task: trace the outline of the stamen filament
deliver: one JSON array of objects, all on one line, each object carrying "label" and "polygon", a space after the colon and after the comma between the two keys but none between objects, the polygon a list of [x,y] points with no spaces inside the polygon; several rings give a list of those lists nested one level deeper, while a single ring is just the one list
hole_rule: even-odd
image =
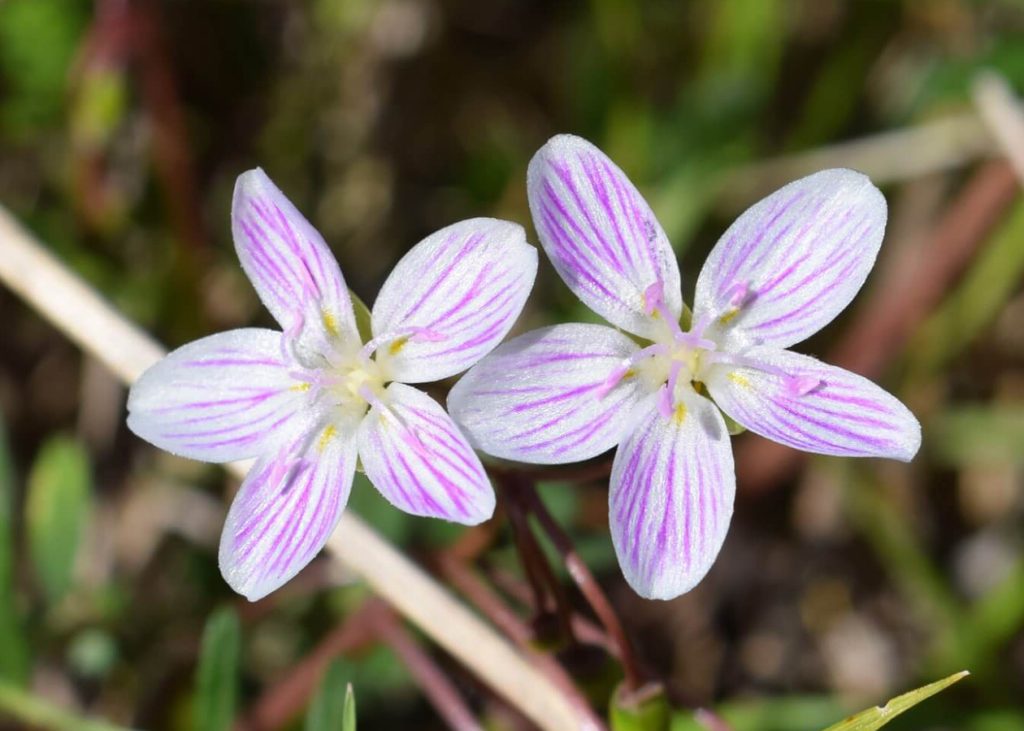
[{"label": "stamen filament", "polygon": [[363,360],[367,360],[383,345],[402,338],[414,339],[429,342],[438,342],[448,338],[445,334],[428,328],[420,327],[407,327],[377,336],[365,343],[359,354]]},{"label": "stamen filament", "polygon": [[638,362],[650,357],[669,354],[669,347],[663,344],[657,343],[640,350],[624,360],[621,365],[614,369],[596,389],[595,394],[599,399],[606,396]]}]

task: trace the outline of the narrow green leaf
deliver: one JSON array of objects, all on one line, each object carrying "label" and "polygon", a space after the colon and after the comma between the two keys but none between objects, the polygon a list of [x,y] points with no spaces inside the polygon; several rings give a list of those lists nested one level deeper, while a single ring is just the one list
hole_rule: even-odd
[{"label": "narrow green leaf", "polygon": [[341,731],[356,731],[356,705],[353,687],[350,682],[346,688]]},{"label": "narrow green leaf", "polygon": [[53,437],[44,444],[37,457],[29,475],[26,511],[29,549],[37,576],[51,601],[58,599],[70,586],[74,563],[90,510],[91,484],[89,459],[85,450],[78,442],[66,437]]},{"label": "narrow green leaf", "polygon": [[29,651],[18,614],[14,578],[14,546],[13,523],[14,477],[13,463],[6,439],[6,428],[0,418],[0,649],[0,679],[23,685],[27,677]]},{"label": "narrow green leaf", "polygon": [[848,718],[830,727],[825,731],[874,731],[883,726],[905,711],[929,697],[939,692],[968,675],[969,671],[962,671],[892,699],[884,706],[871,708]]},{"label": "narrow green leaf", "polygon": [[355,293],[350,290],[349,294],[352,302],[357,330],[364,343],[373,338],[372,327],[372,317],[370,308]]},{"label": "narrow green leaf", "polygon": [[322,679],[317,693],[310,703],[304,727],[305,731],[336,731],[340,728],[344,731],[355,730],[355,703],[351,685],[348,681],[350,674],[342,661],[335,660],[329,666]]},{"label": "narrow green leaf", "polygon": [[226,608],[216,611],[207,622],[202,640],[197,677],[197,686],[194,710],[194,728],[198,731],[228,731],[233,723],[237,700],[241,636],[239,621],[233,610]]}]

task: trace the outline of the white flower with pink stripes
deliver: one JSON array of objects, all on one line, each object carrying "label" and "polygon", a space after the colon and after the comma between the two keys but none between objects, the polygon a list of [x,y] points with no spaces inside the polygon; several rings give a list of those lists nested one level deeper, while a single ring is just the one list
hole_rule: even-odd
[{"label": "white flower with pink stripes", "polygon": [[817,332],[847,306],[866,279],[882,242],[886,217],[885,199],[864,175],[848,170],[827,170],[793,182],[750,208],[729,228],[712,251],[697,280],[693,315],[683,305],[678,267],[669,242],[648,205],[621,170],[597,148],[579,137],[564,135],[551,139],[531,161],[528,179],[529,203],[542,245],[563,280],[584,303],[619,329],[593,324],[563,324],[527,333],[497,348],[461,379],[449,396],[449,410],[480,449],[498,457],[533,463],[564,463],[588,459],[618,445],[612,468],[609,502],[613,542],[625,576],[637,593],[650,598],[672,598],[689,590],[705,576],[722,546],[732,516],[735,476],[729,436],[720,410],[750,431],[798,449],[831,455],[887,457],[910,461],[920,446],[920,425],[904,405],[864,378],[785,349]]},{"label": "white flower with pink stripes", "polygon": [[420,242],[400,261],[383,286],[371,313],[372,337],[364,344],[358,332],[351,299],[338,265],[320,235],[260,169],[244,173],[237,182],[232,211],[233,233],[240,261],[264,304],[284,330],[240,329],[207,337],[174,351],[142,375],[130,392],[128,425],[138,435],[169,452],[213,463],[257,457],[232,505],[222,535],[219,554],[222,573],[233,588],[253,601],[278,588],[309,562],[324,545],[347,502],[358,458],[370,481],[395,506],[407,512],[472,525],[491,517],[495,504],[494,493],[480,461],[443,408],[423,391],[405,384],[441,380],[466,370],[500,342],[518,317],[535,279],[537,257],[519,225],[492,219],[474,219],[451,225]]}]

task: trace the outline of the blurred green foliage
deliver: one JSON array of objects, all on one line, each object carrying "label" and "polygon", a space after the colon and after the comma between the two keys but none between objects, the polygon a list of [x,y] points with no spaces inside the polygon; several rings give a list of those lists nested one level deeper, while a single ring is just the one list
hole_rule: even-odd
[{"label": "blurred green foliage", "polygon": [[197,675],[192,727],[198,731],[228,731],[233,726],[238,701],[238,689],[241,660],[241,627],[237,616],[233,610],[224,608],[212,614],[203,633]]},{"label": "blurred green foliage", "polygon": [[342,663],[334,660],[324,674],[317,693],[310,702],[304,726],[305,731],[356,731],[356,704],[352,685],[348,679],[346,669]]},{"label": "blurred green foliage", "polygon": [[68,437],[53,437],[44,444],[36,458],[29,475],[25,508],[27,536],[30,552],[38,579],[50,602],[56,602],[71,586],[75,564],[91,509],[92,495],[91,469],[88,454],[80,443]]},{"label": "blurred green foliage", "polygon": [[5,426],[0,417],[0,649],[0,679],[17,684],[25,683],[28,672],[29,650],[19,610],[19,597],[16,589],[14,569],[16,564],[15,557],[15,472]]},{"label": "blurred green foliage", "polygon": [[17,140],[24,140],[41,131],[61,124],[68,84],[69,67],[89,17],[88,3],[73,0],[8,0],[0,5],[0,69],[6,85],[4,102],[0,109],[0,123],[6,134]]}]

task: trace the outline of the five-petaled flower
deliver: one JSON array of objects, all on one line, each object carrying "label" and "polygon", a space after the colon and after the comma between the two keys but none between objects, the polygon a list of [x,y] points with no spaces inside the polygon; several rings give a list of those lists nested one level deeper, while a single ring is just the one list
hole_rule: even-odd
[{"label": "five-petaled flower", "polygon": [[750,208],[729,228],[712,251],[697,280],[692,316],[683,305],[677,261],[664,233],[646,202],[618,167],[597,148],[578,137],[563,135],[551,139],[531,161],[528,177],[529,204],[542,245],[563,280],[584,303],[619,329],[593,324],[561,324],[527,333],[497,348],[461,379],[448,397],[450,411],[480,449],[498,457],[533,463],[565,463],[591,458],[619,444],[612,467],[609,501],[612,538],[625,578],[640,595],[667,599],[688,591],[705,576],[722,546],[732,515],[736,479],[727,429],[720,410],[751,431],[794,448],[831,455],[880,456],[910,461],[920,446],[920,425],[905,406],[865,378],[785,349],[817,332],[847,306],[866,279],[882,242],[886,217],[885,199],[864,175],[848,170],[826,170],[789,184]]},{"label": "five-petaled flower", "polygon": [[138,435],[169,452],[204,461],[219,462],[258,457],[230,508],[218,552],[222,573],[233,588],[253,601],[278,588],[309,562],[326,542],[347,501],[358,459],[371,482],[394,505],[409,513],[474,525],[492,516],[496,500],[484,469],[458,427],[434,399],[407,384],[441,380],[466,370],[500,342],[517,318],[532,287],[537,267],[536,249],[527,244],[522,226],[494,219],[474,219],[451,225],[420,242],[400,261],[382,287],[371,314],[372,337],[364,343],[358,331],[350,295],[337,264],[322,238],[260,169],[244,173],[237,182],[232,211],[233,233],[240,261],[264,304],[284,330],[240,329],[207,337],[174,351],[143,374],[130,392],[128,425]]}]

